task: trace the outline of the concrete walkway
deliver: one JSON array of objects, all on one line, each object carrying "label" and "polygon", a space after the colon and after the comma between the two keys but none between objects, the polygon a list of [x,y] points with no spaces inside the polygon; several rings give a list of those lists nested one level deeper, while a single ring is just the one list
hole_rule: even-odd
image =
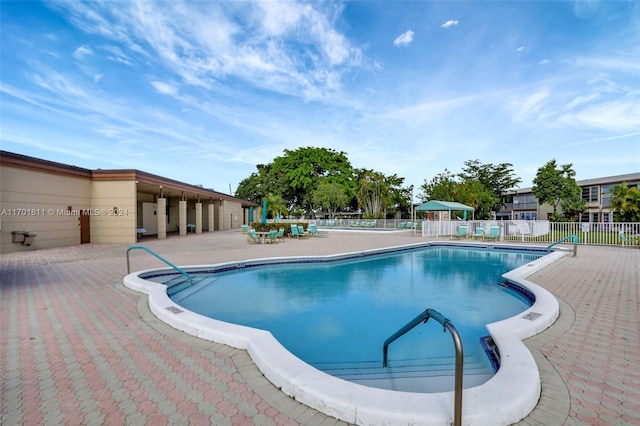
[{"label": "concrete walkway", "polygon": [[[124,288],[121,279],[126,274],[125,245],[87,245],[0,255],[0,425],[108,424],[336,425],[345,423],[326,416],[285,396],[267,381],[254,366],[246,352],[195,338],[170,328],[149,312],[146,296]],[[540,404],[521,424],[540,425],[640,425],[640,249],[580,246],[577,257],[566,257],[529,278],[554,293],[561,302],[561,317],[549,330],[527,341],[541,370],[542,394]],[[249,245],[238,231],[227,231],[210,234],[172,236],[165,240],[148,239],[140,242],[178,265],[208,264],[265,257],[331,254],[424,241],[407,233],[331,233],[330,238],[287,242],[275,245]],[[164,266],[156,259],[142,251],[131,252],[132,271]]]}]

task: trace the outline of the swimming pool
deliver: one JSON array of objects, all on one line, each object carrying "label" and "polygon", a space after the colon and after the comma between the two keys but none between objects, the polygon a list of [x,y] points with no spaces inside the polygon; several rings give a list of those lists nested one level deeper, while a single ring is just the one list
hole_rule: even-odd
[{"label": "swimming pool", "polygon": [[[268,332],[254,328],[206,318],[187,309],[188,293],[176,292],[176,298],[184,299],[177,304],[166,296],[166,287],[140,278],[166,273],[156,270],[132,274],[124,280],[128,286],[150,294],[150,305],[155,314],[177,328],[198,336],[248,350],[254,361],[266,376],[286,393],[306,404],[346,421],[363,424],[385,422],[392,424],[402,424],[410,421],[419,424],[440,424],[451,417],[451,392],[440,392],[428,395],[370,388],[330,377],[305,363],[286,349]],[[533,358],[519,340],[545,328],[557,318],[557,303],[554,298],[533,284],[526,282],[525,277],[561,254],[555,254],[531,261],[520,251],[520,256],[525,265],[505,275],[510,281],[528,289],[535,295],[536,304],[528,309],[523,304],[516,311],[526,310],[522,315],[491,324],[487,328],[498,346],[502,357],[502,366],[494,378],[479,386],[465,390],[463,414],[466,423],[476,418],[479,424],[488,419],[493,423],[500,423],[501,414],[507,423],[519,420],[535,406],[539,393],[539,379]],[[222,278],[225,274],[231,276],[238,271],[260,270],[255,266],[264,265],[279,268],[286,262],[307,268],[314,264],[325,267],[327,262],[353,263],[354,259],[379,254],[381,250],[313,258],[266,259],[218,265],[214,268]],[[391,252],[414,251],[410,259],[399,261],[398,253],[391,256],[394,262],[415,268],[416,263],[424,265],[424,259],[416,259],[415,248],[434,244],[421,244],[398,248],[391,248]],[[423,301],[417,301],[418,305],[406,307],[411,314],[404,321],[416,316],[415,307],[425,308]],[[481,257],[486,254],[478,251],[479,245],[467,245],[468,250]],[[189,272],[212,270],[212,266],[187,268]],[[376,276],[375,272],[367,274],[368,268],[364,268],[364,282]],[[378,293],[378,299],[393,298],[394,293]],[[450,336],[445,336],[446,343],[435,345],[451,348]],[[445,244],[447,252],[460,251],[449,244]],[[327,332],[331,332],[332,325],[319,323]],[[308,289],[301,289],[301,294],[308,294]],[[202,288],[216,288],[214,284]],[[293,265],[289,264],[284,269],[291,269]]]},{"label": "swimming pool", "polygon": [[[184,287],[175,285],[167,289],[171,299],[182,307],[207,317],[269,331],[278,341],[298,358],[331,375],[365,385],[395,390],[433,392],[453,390],[455,351],[450,339],[434,321],[407,334],[392,347],[389,366],[383,368],[381,344],[418,313],[428,308],[435,309],[450,319],[460,333],[464,348],[465,387],[478,386],[494,375],[494,366],[486,353],[482,338],[488,335],[485,325],[517,314],[529,308],[533,302],[501,285],[502,274],[540,257],[540,252],[520,252],[448,247],[433,247],[399,251],[340,261],[270,265],[217,272],[205,270],[193,272],[195,284]],[[187,282],[180,274],[168,273],[145,277],[158,282]]]}]

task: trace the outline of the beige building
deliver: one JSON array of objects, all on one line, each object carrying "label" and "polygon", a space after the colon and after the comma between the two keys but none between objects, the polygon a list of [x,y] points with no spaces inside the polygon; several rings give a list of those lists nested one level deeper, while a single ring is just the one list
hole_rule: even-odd
[{"label": "beige building", "polygon": [[260,206],[255,203],[198,186],[184,183],[137,170],[91,170],[44,160],[0,150],[0,253],[67,246],[85,243],[136,243],[140,237],[164,238],[173,233],[180,235],[238,228],[260,216]]},{"label": "beige building", "polygon": [[[600,222],[608,223],[613,222],[613,214],[610,201],[611,197],[610,191],[614,187],[624,183],[630,187],[638,187],[640,183],[640,173],[627,174],[584,180],[580,180],[576,182],[582,191],[582,197],[586,205],[586,211],[578,218],[579,222],[589,222],[593,223]],[[497,215],[497,219],[510,220],[514,219],[527,220],[546,220],[550,218],[553,212],[553,207],[548,204],[540,204],[533,193],[532,188],[523,188],[516,191],[511,202],[506,205]]]}]

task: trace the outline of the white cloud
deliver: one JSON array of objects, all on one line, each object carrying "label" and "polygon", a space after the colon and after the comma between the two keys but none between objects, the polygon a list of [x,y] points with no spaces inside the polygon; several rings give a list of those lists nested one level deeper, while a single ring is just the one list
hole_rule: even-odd
[{"label": "white cloud", "polygon": [[393,43],[394,45],[399,47],[409,45],[413,40],[413,38],[414,32],[410,29],[396,38]]},{"label": "white cloud", "polygon": [[548,59],[544,59],[540,61],[537,63],[541,65],[546,65],[550,63],[551,61]]},{"label": "white cloud", "polygon": [[516,123],[523,123],[539,119],[541,115],[544,115],[544,109],[545,103],[549,98],[551,94],[548,89],[545,88],[528,95],[515,97],[506,103],[506,107],[511,111],[513,119]]},{"label": "white cloud", "polygon": [[74,51],[73,56],[77,58],[77,59],[81,59],[86,56],[94,54],[92,50],[84,46],[80,46]]},{"label": "white cloud", "polygon": [[450,28],[459,24],[459,21],[457,20],[449,20],[447,21],[441,25],[441,28],[445,28],[446,29]]},{"label": "white cloud", "polygon": [[516,52],[520,52],[524,50],[525,48],[522,46],[521,46],[517,48],[516,51]]},{"label": "white cloud", "polygon": [[582,109],[573,111],[563,115],[557,119],[560,123],[578,128],[587,127],[605,130],[615,132],[633,132],[638,130],[640,121],[640,104],[638,96],[629,96],[629,97],[609,102],[602,102],[598,104],[593,103],[585,105],[581,104]]},{"label": "white cloud", "polygon": [[178,90],[176,86],[164,82],[156,81],[152,81],[151,84],[155,89],[158,92],[162,94],[173,95],[177,94]]}]

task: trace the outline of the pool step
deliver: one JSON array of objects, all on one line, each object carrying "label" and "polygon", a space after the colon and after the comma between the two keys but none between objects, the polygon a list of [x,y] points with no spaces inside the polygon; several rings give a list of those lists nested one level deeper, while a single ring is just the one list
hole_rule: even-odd
[{"label": "pool step", "polygon": [[[455,370],[455,357],[445,357],[443,358],[399,360],[391,360],[388,367],[384,368],[381,361],[360,362],[348,363],[319,363],[313,366],[327,373],[345,380],[369,386],[387,389],[414,392],[441,392],[453,390]],[[464,387],[476,386],[485,382],[494,375],[492,367],[481,360],[465,357],[464,370]]]},{"label": "pool step", "polygon": [[167,293],[169,297],[174,297],[177,293],[181,293],[178,299],[174,298],[175,301],[180,301],[196,292],[217,279],[216,277],[208,276],[204,275],[200,276],[195,275],[191,281],[182,276],[173,278],[163,283],[167,286]]}]

